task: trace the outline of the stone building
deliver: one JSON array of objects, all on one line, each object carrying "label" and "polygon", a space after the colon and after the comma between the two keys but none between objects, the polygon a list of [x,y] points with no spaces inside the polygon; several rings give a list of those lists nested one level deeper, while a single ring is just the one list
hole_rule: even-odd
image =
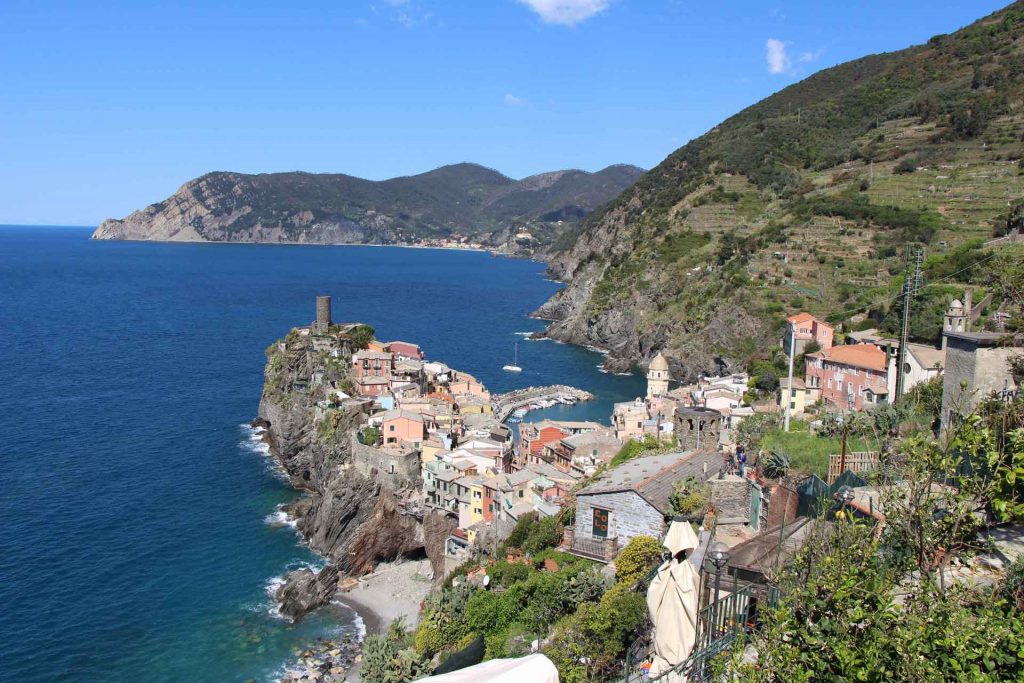
[{"label": "stone building", "polygon": [[320,334],[326,334],[331,326],[331,296],[317,296],[316,301],[316,319],[312,326],[313,332]]},{"label": "stone building", "polygon": [[944,331],[944,345],[946,349],[945,368],[943,379],[942,425],[945,429],[956,422],[957,416],[969,414],[985,396],[993,392],[1011,392],[1017,389],[1009,363],[1011,356],[1024,352],[1023,348],[999,345],[1005,335],[993,332],[956,332]]},{"label": "stone building", "polygon": [[671,377],[668,363],[664,356],[659,352],[651,362],[648,369],[647,378],[647,397],[650,398],[668,393]]},{"label": "stone building", "polygon": [[710,450],[717,449],[720,439],[723,425],[722,421],[723,417],[722,413],[714,409],[702,407],[682,407],[677,409],[674,419],[675,423],[674,429],[679,448],[683,450]]},{"label": "stone building", "polygon": [[568,552],[605,562],[609,561],[634,537],[644,535],[660,538],[665,531],[667,518],[672,514],[670,500],[675,482],[690,478],[706,482],[724,466],[721,454],[711,451],[697,452],[691,451],[655,455],[634,459],[608,471],[591,484],[576,493],[576,524],[566,529],[563,544]]}]

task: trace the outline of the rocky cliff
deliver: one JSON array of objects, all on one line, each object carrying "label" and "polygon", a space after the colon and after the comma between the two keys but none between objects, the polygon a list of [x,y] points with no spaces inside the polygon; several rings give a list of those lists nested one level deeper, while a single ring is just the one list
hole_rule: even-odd
[{"label": "rocky cliff", "polygon": [[95,232],[92,238],[133,240],[393,244],[415,244],[451,240],[516,251],[550,243],[564,227],[574,225],[579,219],[632,184],[643,173],[639,168],[619,164],[595,173],[572,170],[540,174],[517,181],[477,164],[456,164],[422,174],[376,182],[341,174],[280,173],[255,175],[217,171],[187,182],[172,196],[121,219],[106,219]]},{"label": "rocky cliff", "polygon": [[[424,523],[417,518],[401,514],[396,499],[412,492],[410,487],[397,486],[383,473],[362,473],[353,463],[350,433],[366,419],[356,406],[335,403],[334,388],[350,387],[349,364],[344,354],[339,358],[313,349],[310,339],[295,332],[268,348],[264,389],[255,426],[262,427],[272,454],[283,467],[293,486],[307,494],[285,510],[297,519],[297,527],[314,550],[328,558],[329,567],[315,577],[308,570],[291,573],[279,593],[283,613],[296,619],[332,598],[338,575],[359,575],[373,570],[377,563],[413,553],[426,552],[436,570],[442,566],[443,540],[437,533],[424,533]],[[425,520],[430,530],[438,526],[437,520]]]}]

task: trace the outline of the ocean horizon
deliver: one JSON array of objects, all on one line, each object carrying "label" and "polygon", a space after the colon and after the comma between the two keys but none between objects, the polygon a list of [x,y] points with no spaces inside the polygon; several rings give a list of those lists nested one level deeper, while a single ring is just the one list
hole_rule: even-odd
[{"label": "ocean horizon", "polygon": [[[0,226],[0,328],[5,334],[0,363],[8,372],[0,398],[6,533],[0,541],[0,598],[5,606],[0,628],[0,680],[23,681],[269,681],[316,639],[357,633],[362,626],[351,609],[334,605],[293,626],[276,615],[271,592],[286,572],[302,566],[323,566],[277,510],[296,496],[248,424],[257,414],[266,348],[294,327],[312,320],[316,294],[332,295],[335,320],[366,322],[383,338],[415,341],[433,358],[474,374],[495,393],[531,385],[567,383],[595,393],[595,401],[530,413],[530,421],[550,416],[608,421],[612,404],[643,394],[643,377],[602,373],[600,352],[549,341],[524,340],[545,325],[527,316],[561,286],[545,277],[544,264],[469,250],[334,246],[91,241],[92,226]],[[503,373],[517,340],[521,374]]]}]

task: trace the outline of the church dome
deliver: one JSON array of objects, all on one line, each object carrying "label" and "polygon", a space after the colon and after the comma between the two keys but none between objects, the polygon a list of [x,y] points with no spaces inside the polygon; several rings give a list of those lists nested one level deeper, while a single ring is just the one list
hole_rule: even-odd
[{"label": "church dome", "polygon": [[962,309],[965,307],[959,299],[954,299],[950,305],[950,309]]},{"label": "church dome", "polygon": [[667,361],[663,355],[659,352],[651,362],[649,366],[649,370],[653,371],[658,370],[666,371],[670,369]]}]

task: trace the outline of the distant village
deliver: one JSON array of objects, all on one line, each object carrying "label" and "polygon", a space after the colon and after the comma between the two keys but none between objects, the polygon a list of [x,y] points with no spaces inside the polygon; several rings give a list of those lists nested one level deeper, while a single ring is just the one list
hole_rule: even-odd
[{"label": "distant village", "polygon": [[[591,399],[589,393],[568,386],[532,387],[500,395],[492,394],[474,375],[428,359],[413,341],[369,341],[365,348],[352,349],[349,333],[361,324],[332,322],[330,297],[318,297],[316,322],[296,330],[315,350],[351,364],[352,386],[328,387],[333,398],[317,404],[321,414],[340,409],[358,410],[364,417],[362,426],[351,435],[354,466],[399,490],[403,512],[421,518],[428,509],[442,512],[454,521],[445,549],[446,574],[480,552],[492,553],[525,515],[558,516],[568,501],[575,505],[575,522],[564,527],[563,551],[607,563],[635,536],[662,537],[672,513],[671,498],[682,483],[706,488],[719,539],[738,546],[755,541],[761,532],[793,523],[800,511],[801,486],[767,479],[754,467],[744,467],[747,457],[735,439],[742,420],[758,413],[780,413],[812,421],[823,412],[854,413],[889,403],[896,390],[899,342],[869,330],[848,333],[840,345],[835,328],[805,312],[790,317],[780,344],[787,354],[805,356],[803,377],[783,378],[773,400],[751,400],[750,378],[744,373],[707,377],[683,386],[673,380],[667,359],[659,353],[648,365],[646,395],[615,405],[608,425],[590,421],[549,420],[522,422],[530,410]],[[992,392],[1015,390],[1009,364],[1010,348],[998,345],[1000,333],[971,331],[978,312],[968,294],[948,305],[941,348],[909,343],[903,358],[903,391],[943,376],[943,420],[971,409],[978,398]],[[816,478],[819,493],[847,473],[871,468],[873,454],[836,454],[827,484]],[[650,454],[613,464],[616,455],[630,442],[656,445]],[[861,486],[865,502],[872,497],[864,480],[852,480]],[[864,514],[879,514],[867,501]]]}]

